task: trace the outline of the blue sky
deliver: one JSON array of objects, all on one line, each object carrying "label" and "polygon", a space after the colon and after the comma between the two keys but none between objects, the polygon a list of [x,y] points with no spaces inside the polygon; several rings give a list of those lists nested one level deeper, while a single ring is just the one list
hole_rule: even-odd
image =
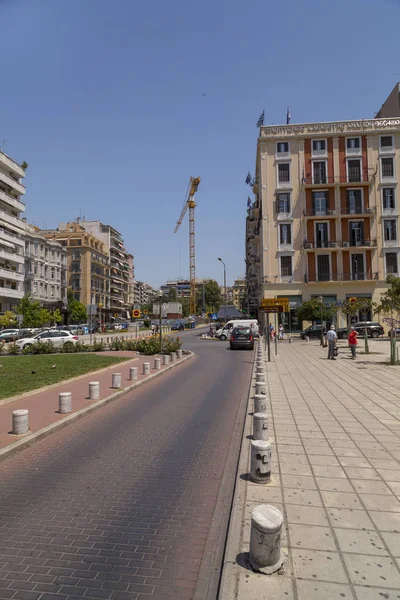
[{"label": "blue sky", "polygon": [[128,249],[135,255],[137,277],[157,286],[170,278],[188,276],[188,224],[186,219],[177,235],[173,233],[190,175],[202,177],[197,197],[196,222],[197,277],[215,277],[222,285],[223,271],[217,257],[225,259],[229,283],[244,273],[244,232],[247,196],[250,190],[244,181],[248,170],[254,172],[257,131],[255,124],[264,107],[267,123],[284,123],[289,103],[293,122],[372,118],[400,76],[399,44],[400,2],[396,0],[287,0],[283,3],[264,0],[204,0],[197,2],[183,0],[140,2],[133,0],[0,0],[3,54],[0,141],[8,154],[28,163],[26,204],[28,220],[42,227],[56,227],[59,221],[73,220],[79,215],[109,223],[122,232]]}]

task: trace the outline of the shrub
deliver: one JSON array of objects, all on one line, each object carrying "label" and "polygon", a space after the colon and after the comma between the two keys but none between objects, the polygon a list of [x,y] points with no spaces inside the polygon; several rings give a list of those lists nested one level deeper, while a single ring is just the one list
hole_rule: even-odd
[{"label": "shrub", "polygon": [[165,343],[163,340],[163,353],[168,354],[171,352],[175,352],[181,348],[182,347],[182,343],[178,335],[177,337],[167,336],[169,337],[165,338]]},{"label": "shrub", "polygon": [[54,346],[51,341],[46,341],[48,342],[40,342],[34,343],[28,346],[28,351],[25,353],[30,354],[50,354],[55,353],[55,349]]},{"label": "shrub", "polygon": [[103,341],[102,340],[100,341],[94,341],[92,348],[94,352],[101,352],[105,350],[105,345]]},{"label": "shrub", "polygon": [[[65,346],[63,347],[71,345],[73,346],[73,350],[70,351],[73,352],[86,352],[90,351],[89,348],[91,348],[90,345],[86,344],[82,342],[79,341],[75,343],[77,344],[72,344],[69,342],[63,345]],[[69,352],[69,350],[66,350],[66,352]]]},{"label": "shrub", "polygon": [[113,339],[115,340],[112,340],[110,345],[110,349],[114,351],[120,351],[125,349],[125,343],[123,340],[117,339]]},{"label": "shrub", "polygon": [[129,340],[125,342],[126,348],[126,350],[132,351],[136,351],[137,349],[137,342],[134,340]]},{"label": "shrub", "polygon": [[8,354],[13,355],[18,355],[20,350],[17,344],[13,343],[8,346]]},{"label": "shrub", "polygon": [[151,324],[150,320],[146,319],[144,321],[144,327],[148,328],[152,325]]}]

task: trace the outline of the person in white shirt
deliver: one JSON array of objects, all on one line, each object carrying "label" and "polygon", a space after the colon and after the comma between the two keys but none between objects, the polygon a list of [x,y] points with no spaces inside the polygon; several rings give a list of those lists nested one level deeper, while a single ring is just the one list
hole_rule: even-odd
[{"label": "person in white shirt", "polygon": [[334,350],[336,346],[337,338],[337,336],[334,325],[331,325],[330,329],[327,333],[326,336],[328,343],[328,359],[337,360],[334,356]]}]

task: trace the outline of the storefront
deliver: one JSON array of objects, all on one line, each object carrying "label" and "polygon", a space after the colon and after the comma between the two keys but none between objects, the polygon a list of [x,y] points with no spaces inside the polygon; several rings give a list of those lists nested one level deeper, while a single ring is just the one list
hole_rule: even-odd
[{"label": "storefront", "polygon": [[302,295],[277,295],[277,298],[288,298],[290,308],[289,312],[280,313],[276,316],[278,317],[277,322],[278,325],[282,323],[284,327],[285,333],[297,333],[302,331],[302,322],[298,319],[297,314],[297,309],[301,306],[302,302]]}]

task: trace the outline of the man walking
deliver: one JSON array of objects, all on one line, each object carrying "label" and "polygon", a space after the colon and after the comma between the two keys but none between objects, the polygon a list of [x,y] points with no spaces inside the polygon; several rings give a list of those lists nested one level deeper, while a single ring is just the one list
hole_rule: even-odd
[{"label": "man walking", "polygon": [[334,351],[336,346],[337,336],[334,325],[331,325],[330,329],[327,333],[326,336],[328,344],[328,359],[337,360],[334,356]]}]

